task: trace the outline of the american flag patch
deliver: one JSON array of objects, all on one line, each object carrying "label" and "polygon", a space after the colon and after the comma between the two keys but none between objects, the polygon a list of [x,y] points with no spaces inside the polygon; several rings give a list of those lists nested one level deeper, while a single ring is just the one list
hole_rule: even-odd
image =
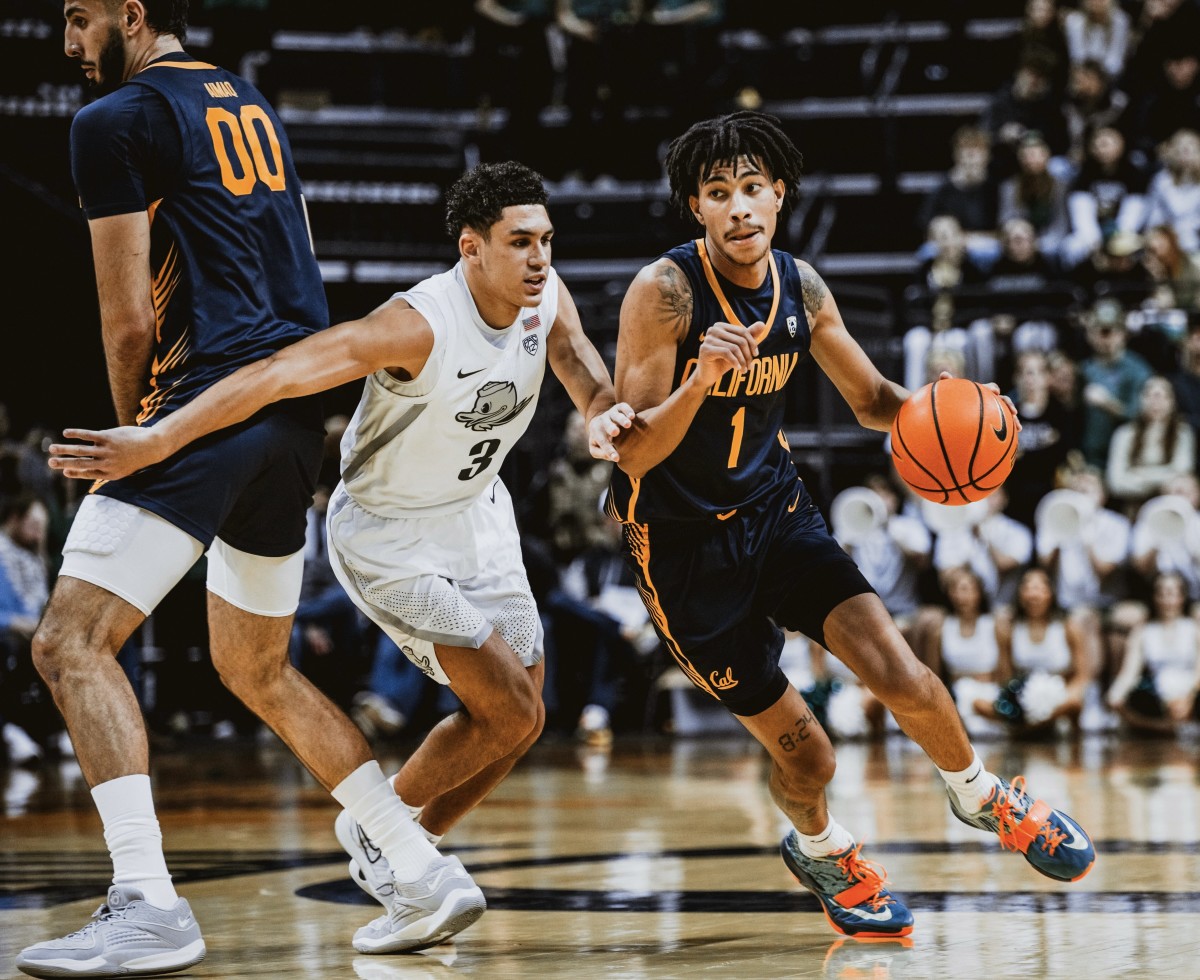
[{"label": "american flag patch", "polygon": [[535,314],[532,316],[522,320],[523,327],[526,331],[535,329],[540,326],[540,314]]}]

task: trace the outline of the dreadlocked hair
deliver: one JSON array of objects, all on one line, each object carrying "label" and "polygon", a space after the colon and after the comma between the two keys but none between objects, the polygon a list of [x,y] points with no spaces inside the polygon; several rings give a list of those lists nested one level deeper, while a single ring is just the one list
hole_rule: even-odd
[{"label": "dreadlocked hair", "polygon": [[481,164],[466,173],[453,184],[446,196],[446,228],[451,237],[457,240],[465,228],[470,228],[487,237],[492,226],[500,219],[505,208],[524,205],[546,205],[548,200],[542,176],[527,166],[513,161]]},{"label": "dreadlocked hair", "polygon": [[774,116],[752,111],[739,111],[695,124],[670,144],[666,161],[672,204],[685,220],[694,220],[688,197],[697,195],[701,183],[721,164],[735,165],[740,156],[756,160],[771,180],[782,180],[786,187],[784,205],[785,214],[798,197],[798,182],[802,169],[802,156]]}]

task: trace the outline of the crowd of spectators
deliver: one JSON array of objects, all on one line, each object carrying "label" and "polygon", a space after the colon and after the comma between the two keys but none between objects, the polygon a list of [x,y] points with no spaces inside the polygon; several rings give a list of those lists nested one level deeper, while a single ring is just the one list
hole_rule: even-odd
[{"label": "crowd of spectators", "polygon": [[[1200,666],[1194,623],[1200,598],[1200,485],[1196,482],[1200,350],[1200,6],[1190,0],[1151,0],[1138,4],[1085,0],[1073,5],[1028,0],[1012,80],[996,93],[976,124],[962,128],[951,141],[949,170],[921,209],[920,274],[908,291],[910,321],[904,336],[905,378],[910,387],[933,380],[947,367],[997,385],[1015,401],[1022,419],[1017,462],[1001,496],[967,522],[977,547],[939,563],[936,534],[916,647],[950,684],[965,687],[959,706],[973,723],[1029,729],[1128,726],[1163,732],[1194,716]],[[969,576],[991,610],[973,600]]]}]

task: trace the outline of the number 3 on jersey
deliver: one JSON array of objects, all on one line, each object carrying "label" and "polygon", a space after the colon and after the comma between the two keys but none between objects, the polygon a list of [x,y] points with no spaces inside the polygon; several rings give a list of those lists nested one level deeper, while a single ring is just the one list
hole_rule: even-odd
[{"label": "number 3 on jersey", "polygon": [[499,439],[487,439],[475,445],[469,450],[472,456],[470,461],[472,465],[460,471],[457,478],[462,481],[467,481],[478,475],[489,466],[492,459],[500,447],[501,443]]}]

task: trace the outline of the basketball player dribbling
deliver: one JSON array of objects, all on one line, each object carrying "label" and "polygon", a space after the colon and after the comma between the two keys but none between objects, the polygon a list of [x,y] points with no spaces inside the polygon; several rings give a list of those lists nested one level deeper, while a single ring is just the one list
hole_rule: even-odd
[{"label": "basketball player dribbling", "polygon": [[[389,785],[370,789],[371,806],[346,807],[334,823],[338,839],[351,855],[351,875],[389,911],[355,933],[354,948],[365,953],[403,952],[430,946],[465,928],[484,911],[484,897],[455,858],[441,858],[432,845],[500,783],[542,730],[542,627],[524,568],[511,499],[497,472],[534,415],[547,360],[587,423],[591,452],[598,458],[616,460],[612,439],[633,420],[629,406],[615,404],[609,371],[583,331],[572,297],[550,264],[552,231],[541,177],[520,163],[483,164],[460,178],[447,194],[446,225],[462,255],[456,267],[395,296],[362,319],[334,326],[231,374],[152,429],[126,427],[100,432],[66,430],[90,444],[52,446],[52,465],[69,477],[120,480],[182,453],[193,439],[239,424],[264,409],[365,377],[363,396],[342,441],[342,479],[328,506],[328,535],[334,572],[351,598],[427,676],[451,687],[465,707],[436,725]],[[412,825],[422,830],[417,851],[397,836]]]},{"label": "basketball player dribbling", "polygon": [[1095,851],[1087,835],[1068,817],[1026,794],[1022,777],[1009,782],[983,769],[942,682],[916,658],[855,564],[837,545],[797,474],[783,434],[784,391],[800,360],[811,354],[865,426],[886,432],[909,392],[882,377],[844,326],[832,296],[812,266],[770,246],[780,216],[796,198],[801,156],[773,117],[743,111],[696,124],[672,143],[666,162],[673,204],[701,227],[701,237],[671,250],[638,273],[621,310],[616,373],[617,396],[637,411],[636,421],[616,442],[620,456],[607,507],[624,524],[626,544],[643,599],[665,644],[692,683],[721,701],[762,744],[772,759],[770,791],[793,827],[781,843],[782,858],[797,879],[817,895],[835,931],[858,937],[900,937],[911,932],[914,917],[887,886],[884,870],[863,858],[854,837],[828,813],[825,791],[836,767],[832,745],[812,712],[778,667],[783,628],[804,632],[846,663],[893,714],[903,731],[925,750],[946,781],[951,809],[961,821],[993,833],[1048,877],[1071,882],[1088,873]]}]

